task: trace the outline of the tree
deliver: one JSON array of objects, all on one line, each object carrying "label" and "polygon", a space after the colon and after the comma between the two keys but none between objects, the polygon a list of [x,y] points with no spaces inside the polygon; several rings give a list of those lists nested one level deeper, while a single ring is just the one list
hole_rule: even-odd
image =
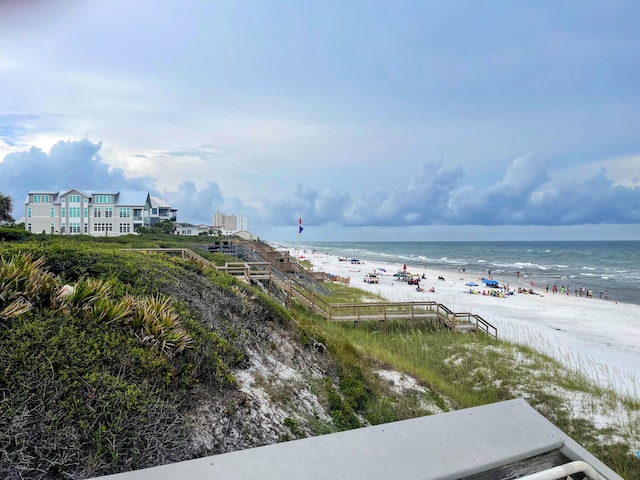
[{"label": "tree", "polygon": [[0,192],[0,222],[14,223],[14,220],[11,214],[13,207],[12,202],[12,198],[4,195]]},{"label": "tree", "polygon": [[168,220],[163,221],[155,224],[149,227],[138,227],[136,230],[137,233],[142,234],[173,234],[174,229],[174,225],[172,221]]}]

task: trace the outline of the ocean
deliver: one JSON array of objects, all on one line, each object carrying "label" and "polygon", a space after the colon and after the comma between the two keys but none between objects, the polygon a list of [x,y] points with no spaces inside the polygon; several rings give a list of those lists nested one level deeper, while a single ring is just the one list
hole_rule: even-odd
[{"label": "ocean", "polygon": [[568,286],[571,292],[581,287],[592,289],[594,299],[608,291],[608,300],[640,304],[640,241],[538,241],[518,242],[326,242],[301,244],[300,248],[351,258],[357,258],[372,262],[406,264],[408,269],[415,267],[457,271],[486,276],[489,272],[500,284],[507,283],[513,286],[533,284],[536,290],[543,291],[548,283],[550,289],[556,284],[559,290],[563,285]]}]

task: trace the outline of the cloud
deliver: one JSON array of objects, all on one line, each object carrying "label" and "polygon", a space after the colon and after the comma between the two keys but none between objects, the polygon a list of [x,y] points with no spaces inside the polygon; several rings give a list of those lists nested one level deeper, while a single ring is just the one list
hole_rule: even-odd
[{"label": "cloud", "polygon": [[185,181],[180,184],[177,190],[166,190],[161,193],[162,198],[178,209],[178,221],[182,221],[199,224],[202,223],[209,225],[213,224],[213,217],[216,211],[228,214],[236,214],[256,218],[257,213],[254,209],[247,206],[240,200],[236,198],[224,198],[222,193],[218,184],[214,182],[208,182],[204,188],[198,189],[193,181]]},{"label": "cloud", "polygon": [[601,224],[640,224],[640,187],[632,188],[615,183],[607,177],[605,169],[586,179],[566,179],[562,185],[550,185],[549,169],[554,165],[550,158],[529,154],[515,159],[509,164],[500,180],[486,188],[463,185],[463,170],[459,167],[449,167],[440,162],[424,164],[419,174],[389,189],[373,186],[370,192],[355,199],[345,191],[319,191],[299,184],[294,194],[274,197],[264,204],[264,217],[273,225],[287,225],[301,211],[307,224],[320,225],[337,222],[345,226],[374,227],[403,227],[433,225],[456,225],[515,226],[534,225],[547,226]]},{"label": "cloud", "polygon": [[0,114],[0,140],[3,140],[8,146],[15,146],[17,142],[33,130],[31,124],[35,121],[39,120],[42,116],[29,114]]},{"label": "cloud", "polygon": [[199,158],[205,161],[210,162],[219,159],[222,153],[222,149],[209,145],[204,145],[197,148],[182,150],[164,151],[159,153],[158,156],[174,157],[178,158],[185,157],[192,157]]},{"label": "cloud", "polygon": [[147,177],[127,178],[122,169],[112,168],[102,160],[100,153],[102,143],[94,143],[87,139],[76,141],[60,141],[53,146],[48,153],[36,147],[6,155],[0,166],[0,191],[13,197],[16,218],[22,217],[22,203],[29,191],[38,189],[61,190],[76,188],[89,190],[101,188],[149,190],[153,185],[153,181]]},{"label": "cloud", "polygon": [[76,141],[60,141],[53,146],[48,153],[36,147],[8,154],[0,165],[0,191],[14,198],[14,217],[22,217],[22,202],[28,191],[36,189],[61,190],[70,188],[91,189],[101,188],[146,190],[164,199],[177,209],[179,221],[210,224],[216,211],[248,217],[250,226],[260,229],[294,225],[298,216],[302,217],[305,225],[344,227],[416,227],[434,225],[531,226],[551,226],[640,223],[640,187],[620,184],[609,178],[604,168],[586,178],[565,178],[561,181],[551,180],[550,170],[554,165],[552,158],[531,154],[515,158],[505,169],[501,178],[485,188],[468,185],[462,167],[447,165],[443,162],[427,162],[416,172],[407,171],[407,177],[388,188],[384,187],[384,180],[376,183],[370,177],[349,179],[352,183],[372,182],[364,194],[357,195],[346,189],[334,188],[318,189],[299,182],[291,192],[267,196],[259,203],[250,205],[239,195],[226,197],[217,182],[209,181],[199,187],[195,180],[184,181],[175,188],[158,188],[159,179],[142,176],[128,177],[123,169],[111,167],[101,152],[102,144],[83,139]]}]

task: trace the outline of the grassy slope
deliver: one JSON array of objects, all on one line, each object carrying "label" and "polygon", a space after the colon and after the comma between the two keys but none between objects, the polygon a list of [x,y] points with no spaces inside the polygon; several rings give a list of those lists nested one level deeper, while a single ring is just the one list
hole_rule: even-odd
[{"label": "grassy slope", "polygon": [[[0,473],[25,465],[34,477],[63,472],[83,476],[128,470],[185,458],[186,414],[200,387],[223,392],[235,389],[232,369],[242,365],[245,341],[260,341],[266,320],[286,321],[282,312],[267,301],[250,306],[242,295],[229,295],[240,287],[226,275],[209,274],[208,281],[197,267],[149,254],[142,263],[140,253],[119,251],[121,247],[182,246],[195,240],[163,236],[103,239],[30,236],[28,243],[0,243],[0,253],[4,256],[27,250],[46,257],[49,269],[70,283],[86,275],[109,279],[116,294],[163,294],[172,298],[196,344],[183,355],[170,358],[141,344],[126,328],[110,328],[44,309],[0,326],[3,334],[0,340],[0,391],[4,399],[0,406],[0,446],[8,445],[0,459]],[[335,383],[327,377],[320,389],[335,426],[317,425],[318,433],[361,426],[363,417],[374,424],[414,417],[442,409],[467,407],[520,396],[626,478],[640,478],[640,462],[629,453],[637,438],[637,403],[590,385],[584,378],[532,350],[480,337],[451,334],[432,330],[428,325],[363,325],[359,327],[331,324],[309,315],[306,309],[294,304],[289,312],[296,318],[301,342],[325,342],[335,363]],[[409,373],[430,389],[426,394],[416,391],[394,392],[392,386],[374,373],[382,367]],[[363,294],[354,288],[337,288],[330,301],[357,301]],[[602,428],[597,424],[602,414],[621,420],[612,427]],[[580,398],[583,415],[572,415]]]},{"label": "grassy slope", "polygon": [[[145,341],[127,325],[103,322],[51,307],[37,308],[16,318],[0,319],[0,470],[3,475],[42,477],[64,473],[80,477],[134,469],[183,459],[189,456],[186,414],[202,388],[222,394],[236,388],[232,370],[243,364],[245,343],[259,341],[266,330],[265,319],[282,321],[282,313],[265,302],[251,302],[230,291],[235,281],[227,276],[212,284],[197,267],[175,259],[121,250],[124,238],[96,242],[85,238],[67,239],[34,236],[26,243],[0,243],[0,254],[7,260],[17,253],[30,252],[36,257],[44,256],[49,271],[57,275],[62,283],[74,283],[88,277],[107,279],[114,297],[152,295],[169,296],[174,309],[178,311],[184,328],[193,339],[191,347],[179,355],[168,355]],[[151,243],[168,244],[176,241],[165,238]],[[131,237],[139,245],[141,237]]]}]

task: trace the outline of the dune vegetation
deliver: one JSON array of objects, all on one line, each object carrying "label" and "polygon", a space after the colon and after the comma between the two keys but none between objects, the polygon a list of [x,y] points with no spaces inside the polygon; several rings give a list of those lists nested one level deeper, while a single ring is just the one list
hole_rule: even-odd
[{"label": "dune vegetation", "polygon": [[[133,251],[128,248],[191,246],[211,239],[150,235],[103,238],[34,236],[18,229],[4,228],[0,231],[0,476],[6,478],[81,478],[130,470],[291,439],[388,422],[524,396],[532,406],[627,479],[640,478],[640,460],[634,457],[638,436],[638,401],[593,386],[579,373],[533,350],[486,337],[443,332],[428,324],[343,325],[326,322],[295,302],[286,309],[255,286],[247,285],[226,274],[177,257]],[[354,288],[332,285],[331,301],[356,301],[369,295]],[[298,376],[277,375],[278,367],[293,358],[307,369]],[[217,265],[238,259],[201,252]],[[250,392],[260,390],[271,402],[267,409]],[[309,411],[298,411],[302,396],[314,399]],[[258,407],[270,417],[257,422],[255,412]],[[270,363],[270,368],[260,370],[258,365]]]}]

